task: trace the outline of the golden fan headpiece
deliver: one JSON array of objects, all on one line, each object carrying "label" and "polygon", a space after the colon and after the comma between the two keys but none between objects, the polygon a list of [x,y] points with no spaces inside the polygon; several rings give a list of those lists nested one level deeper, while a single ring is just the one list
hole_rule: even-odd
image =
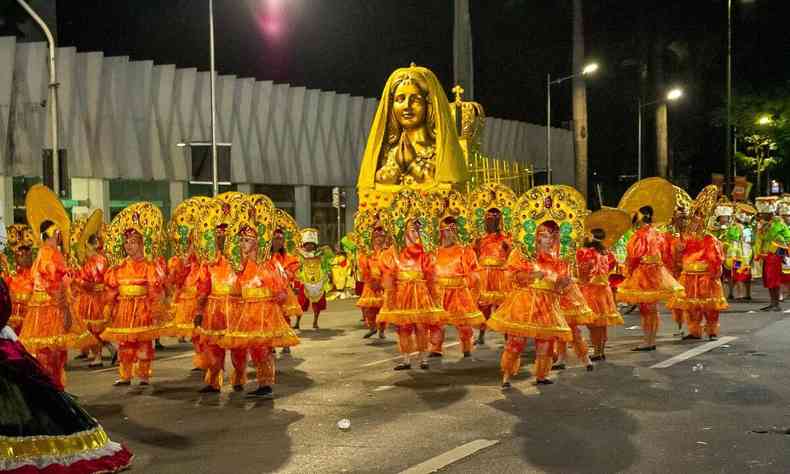
[{"label": "golden fan headpiece", "polygon": [[392,217],[388,209],[376,209],[369,208],[357,210],[354,220],[354,230],[352,238],[357,246],[361,248],[366,252],[373,251],[373,237],[376,229],[382,228],[386,234],[393,229]]},{"label": "golden fan headpiece", "polygon": [[513,230],[515,209],[518,198],[514,192],[510,188],[505,185],[497,183],[486,183],[471,191],[469,195],[468,206],[472,220],[471,227],[476,237],[482,236],[485,232],[485,225],[486,213],[495,209],[499,211],[500,215],[500,231],[510,234]]},{"label": "golden fan headpiece", "polygon": [[699,236],[703,234],[707,228],[707,224],[713,214],[717,204],[719,189],[717,185],[708,185],[698,194],[691,207],[689,218],[689,222],[685,234]]},{"label": "golden fan headpiece", "polygon": [[434,200],[441,205],[441,209],[439,221],[440,230],[451,217],[456,227],[459,241],[464,244],[469,244],[473,238],[471,214],[468,203],[468,199],[466,195],[456,190],[448,190],[442,193],[441,199]]},{"label": "golden fan headpiece", "polygon": [[268,238],[272,230],[265,230],[265,224],[259,222],[256,213],[256,204],[260,206],[263,214],[269,213],[268,217],[262,215],[262,219],[271,221],[271,208],[263,201],[252,199],[248,195],[248,199],[239,200],[233,203],[233,222],[227,231],[225,243],[225,253],[236,270],[241,268],[242,259],[240,241],[243,236],[256,238],[258,245],[257,260],[265,260],[268,256]]},{"label": "golden fan headpiece", "polygon": [[640,209],[646,206],[652,207],[653,212],[652,221],[656,224],[664,224],[669,223],[673,216],[678,202],[678,194],[673,185],[665,179],[658,177],[649,177],[641,180],[633,184],[625,193],[621,199],[618,207],[626,211],[633,217],[637,216],[641,217]]},{"label": "golden fan headpiece", "polygon": [[600,229],[604,231],[605,236],[602,242],[606,248],[610,248],[631,228],[631,216],[626,212],[619,208],[607,207],[602,208],[588,215],[585,221],[585,225],[587,234],[591,234],[594,229]]},{"label": "golden fan headpiece", "polygon": [[56,228],[60,231],[65,253],[69,251],[68,246],[70,242],[70,219],[58,197],[47,187],[40,184],[36,184],[29,189],[25,200],[27,219],[29,225],[33,231],[33,237],[37,246],[41,246],[41,225],[48,221],[52,222],[55,226],[50,226],[50,233]]},{"label": "golden fan headpiece", "polygon": [[148,260],[152,260],[162,255],[165,240],[163,224],[164,219],[161,210],[151,202],[137,202],[130,205],[117,214],[108,228],[106,239],[106,254],[112,263],[117,263],[125,257],[124,242],[127,235],[131,232],[139,233],[143,240],[144,257]]},{"label": "golden fan headpiece", "polygon": [[190,198],[182,202],[173,210],[168,228],[168,235],[173,253],[180,256],[185,254],[189,248],[190,242],[194,242],[194,230],[201,216],[206,210],[211,198],[201,196]]},{"label": "golden fan headpiece", "polygon": [[278,208],[274,210],[274,223],[273,225],[274,231],[281,231],[285,240],[285,246],[286,252],[292,254],[296,252],[301,245],[301,237],[298,225],[295,219],[286,211]]},{"label": "golden fan headpiece", "polygon": [[514,221],[513,240],[524,248],[528,254],[534,254],[537,227],[546,222],[553,221],[558,225],[560,234],[560,255],[567,258],[574,253],[578,243],[584,236],[585,220],[587,214],[586,203],[582,195],[572,187],[563,185],[540,185],[532,188],[524,193],[519,199],[515,207],[516,211]]},{"label": "golden fan headpiece", "polygon": [[395,196],[390,211],[392,218],[389,232],[400,247],[404,246],[407,227],[413,224],[417,225],[423,247],[430,252],[437,244],[437,225],[438,217],[436,213],[436,208],[431,205],[427,193],[411,189],[400,190]]},{"label": "golden fan headpiece", "polygon": [[98,236],[102,233],[104,225],[103,218],[103,211],[99,209],[95,209],[88,218],[82,218],[75,221],[72,226],[71,235],[70,250],[72,264],[80,264],[84,262],[86,257],[88,243],[92,236]]},{"label": "golden fan headpiece", "polygon": [[9,251],[15,253],[24,246],[32,250],[36,245],[34,237],[34,233],[28,224],[13,224],[6,227],[6,237],[7,235],[6,247]]},{"label": "golden fan headpiece", "polygon": [[232,220],[233,209],[233,205],[214,199],[210,199],[201,206],[193,232],[196,252],[199,258],[204,261],[213,262],[224,250],[224,248],[218,248],[217,241],[217,234],[218,228],[227,227]]}]

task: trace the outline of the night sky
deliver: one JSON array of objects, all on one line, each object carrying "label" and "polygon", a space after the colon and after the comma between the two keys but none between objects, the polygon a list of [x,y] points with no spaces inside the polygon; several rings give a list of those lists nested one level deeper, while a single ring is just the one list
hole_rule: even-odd
[{"label": "night sky", "polygon": [[[726,37],[726,0],[586,0],[585,5],[585,29],[587,56],[601,63],[600,73],[588,82],[589,141],[591,183],[603,182],[610,205],[625,184],[617,176],[635,172],[636,140],[636,101],[641,91],[646,101],[654,100],[669,85],[682,84],[687,97],[670,106],[670,152],[677,178],[687,177],[694,192],[716,171],[723,171],[724,129],[712,127],[713,112],[724,105]],[[377,98],[390,71],[413,61],[432,69],[449,90],[452,85],[452,0],[215,0],[216,63],[219,72]],[[471,0],[477,98],[490,116],[545,123],[545,73],[557,76],[571,73],[571,0]],[[106,55],[127,55],[134,59],[153,59],[156,63],[209,69],[207,0],[59,0],[58,5],[58,41],[61,46],[75,46],[81,51],[103,50]],[[773,87],[790,81],[790,36],[786,29],[786,0],[734,0],[735,91],[747,91]],[[570,82],[553,87],[553,125],[566,125],[571,117]],[[645,141],[646,173],[654,169],[652,115],[648,109]],[[660,58],[664,86],[657,85],[656,56]]]}]

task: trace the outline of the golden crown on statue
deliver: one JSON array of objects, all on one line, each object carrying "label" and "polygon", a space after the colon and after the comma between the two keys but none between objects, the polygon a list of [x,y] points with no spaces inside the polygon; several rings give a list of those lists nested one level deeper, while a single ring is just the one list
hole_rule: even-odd
[{"label": "golden crown on statue", "polygon": [[[460,125],[459,138],[462,142],[462,147],[470,146],[475,151],[479,146],[485,121],[485,116],[483,106],[477,102],[471,101],[462,101],[462,95],[464,90],[460,85],[456,85],[452,90],[455,95],[455,100],[450,105],[452,112],[458,125],[458,120],[457,111],[461,109],[461,121]],[[466,140],[466,143],[462,141]]]}]

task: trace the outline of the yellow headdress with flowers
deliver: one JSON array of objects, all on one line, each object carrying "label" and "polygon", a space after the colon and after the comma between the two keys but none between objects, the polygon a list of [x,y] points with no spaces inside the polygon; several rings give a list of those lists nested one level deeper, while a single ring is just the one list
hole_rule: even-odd
[{"label": "yellow headdress with flowers", "polygon": [[103,217],[103,211],[99,209],[95,209],[88,218],[81,218],[76,220],[72,225],[70,243],[70,259],[72,265],[82,264],[85,260],[86,256],[88,242],[92,236],[101,234],[104,226]]},{"label": "yellow headdress with flowers", "polygon": [[161,256],[164,248],[165,239],[164,234],[164,220],[161,210],[151,202],[136,202],[127,207],[115,216],[108,229],[106,237],[106,255],[112,264],[118,264],[125,256],[124,243],[127,232],[134,231],[140,234],[143,239],[144,256],[149,261]]},{"label": "yellow headdress with flowers", "polygon": [[716,208],[718,199],[719,189],[716,185],[708,185],[699,193],[693,202],[690,211],[688,224],[685,230],[686,235],[700,236],[704,234],[708,226],[708,223]]},{"label": "yellow headdress with flowers", "polygon": [[373,251],[373,235],[374,231],[377,227],[381,227],[388,233],[393,229],[392,217],[388,209],[379,209],[368,208],[361,209],[355,214],[353,239],[354,243],[366,253]]},{"label": "yellow headdress with flowers", "polygon": [[433,193],[429,196],[432,206],[440,208],[434,213],[438,215],[438,226],[441,230],[444,222],[449,218],[452,218],[457,229],[459,241],[463,244],[469,244],[472,240],[475,233],[472,228],[473,226],[473,217],[469,207],[469,199],[465,194],[455,190],[441,190],[443,191]]},{"label": "yellow headdress with flowers", "polygon": [[188,199],[180,203],[175,209],[172,214],[168,229],[168,235],[172,251],[174,255],[182,256],[186,253],[189,247],[190,241],[196,242],[195,229],[201,218],[209,209],[213,200],[204,196],[196,196]]},{"label": "yellow headdress with flowers", "polygon": [[65,248],[63,253],[68,253],[68,247],[70,240],[70,219],[58,197],[47,187],[40,184],[36,184],[29,189],[25,200],[26,211],[28,224],[31,228],[33,232],[33,238],[37,246],[41,246],[41,225],[47,221],[51,221],[54,225],[49,227],[47,230],[50,234],[56,230],[60,231],[63,244]]},{"label": "yellow headdress with flowers", "polygon": [[213,263],[224,249],[217,249],[217,227],[224,225],[229,226],[232,221],[232,205],[211,198],[205,205],[201,206],[197,221],[193,230],[193,235],[196,253],[200,260]]},{"label": "yellow headdress with flowers", "polygon": [[301,245],[301,237],[298,226],[294,218],[289,213],[282,209],[274,209],[274,223],[273,228],[276,232],[278,230],[283,232],[285,243],[285,250],[290,254],[294,254]]},{"label": "yellow headdress with flowers", "polygon": [[485,183],[470,192],[468,206],[473,219],[471,227],[476,238],[485,234],[485,217],[487,212],[496,209],[500,212],[501,217],[500,230],[505,233],[511,233],[513,229],[514,221],[515,208],[518,198],[514,192],[507,186],[497,183]]},{"label": "yellow headdress with flowers", "polygon": [[6,231],[7,239],[4,251],[8,267],[7,271],[13,275],[16,271],[16,254],[21,248],[26,247],[30,248],[32,252],[36,252],[36,244],[34,238],[34,233],[28,225],[24,224],[13,224],[6,227]]},{"label": "yellow headdress with flowers", "polygon": [[514,221],[513,239],[515,243],[521,246],[527,254],[531,255],[535,254],[535,244],[537,227],[548,221],[554,221],[559,227],[560,255],[567,258],[574,254],[577,246],[585,234],[584,222],[587,215],[586,202],[582,195],[575,189],[569,186],[561,185],[542,185],[531,188],[520,197],[515,207],[516,211]]},{"label": "yellow headdress with flowers", "polygon": [[438,219],[440,214],[436,211],[440,209],[431,205],[429,198],[430,194],[412,189],[405,189],[398,192],[395,196],[389,211],[392,217],[389,232],[394,238],[397,244],[401,247],[405,245],[405,237],[407,226],[412,222],[418,223],[420,236],[424,250],[431,252],[437,245],[437,231]]}]

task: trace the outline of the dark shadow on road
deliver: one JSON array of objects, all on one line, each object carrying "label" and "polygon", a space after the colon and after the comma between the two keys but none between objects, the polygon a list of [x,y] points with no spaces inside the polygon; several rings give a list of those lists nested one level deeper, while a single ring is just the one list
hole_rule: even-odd
[{"label": "dark shadow on road", "polygon": [[334,338],[339,336],[343,336],[347,331],[343,329],[322,329],[324,328],[316,330],[312,329],[304,329],[300,331],[299,338],[302,339],[306,339],[314,341],[321,341],[330,340]]}]

